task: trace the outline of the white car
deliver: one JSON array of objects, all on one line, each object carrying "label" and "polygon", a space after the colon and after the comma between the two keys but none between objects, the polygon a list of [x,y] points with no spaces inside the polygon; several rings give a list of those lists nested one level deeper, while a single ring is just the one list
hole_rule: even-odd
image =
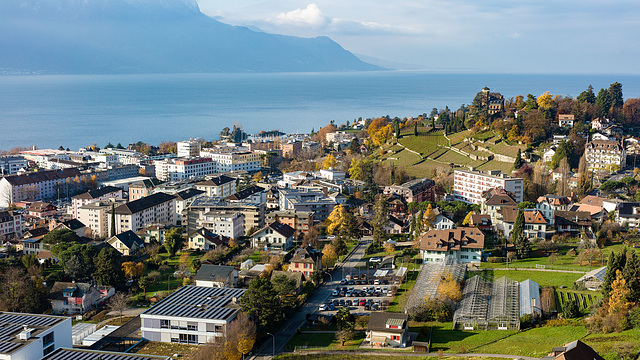
[{"label": "white car", "polygon": [[382,259],[378,257],[373,257],[369,259],[369,262],[376,263],[382,262],[381,261]]},{"label": "white car", "polygon": [[319,309],[319,311],[325,311],[327,307],[326,304],[322,303],[324,304],[320,304]]}]

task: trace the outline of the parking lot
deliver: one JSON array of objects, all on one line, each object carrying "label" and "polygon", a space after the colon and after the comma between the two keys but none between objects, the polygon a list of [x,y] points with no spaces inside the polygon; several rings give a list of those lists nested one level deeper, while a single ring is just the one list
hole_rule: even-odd
[{"label": "parking lot", "polygon": [[352,312],[357,313],[376,311],[384,311],[392,301],[398,286],[397,284],[391,284],[391,280],[370,278],[365,274],[361,274],[359,279],[344,279],[340,280],[340,284],[333,288],[331,296],[323,303],[319,307],[319,311],[325,313],[334,313],[341,307],[348,307]]}]

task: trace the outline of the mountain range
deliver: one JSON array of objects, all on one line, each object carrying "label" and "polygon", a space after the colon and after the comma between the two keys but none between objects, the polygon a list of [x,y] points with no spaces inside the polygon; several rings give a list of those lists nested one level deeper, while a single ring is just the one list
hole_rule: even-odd
[{"label": "mountain range", "polygon": [[0,8],[0,73],[34,73],[61,74],[230,72],[285,72],[360,71],[381,70],[382,68],[362,61],[328,37],[304,38],[264,33],[247,28],[225,24],[202,13],[194,0],[1,0]]}]

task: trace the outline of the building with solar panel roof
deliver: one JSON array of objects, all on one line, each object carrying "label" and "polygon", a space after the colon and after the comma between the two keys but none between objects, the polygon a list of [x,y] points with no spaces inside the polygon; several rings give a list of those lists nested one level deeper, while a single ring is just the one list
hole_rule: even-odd
[{"label": "building with solar panel roof", "polygon": [[141,325],[142,337],[150,341],[155,341],[173,343],[204,344],[215,338],[224,336],[228,324],[234,320],[240,308],[237,301],[244,293],[246,289],[224,288],[216,288],[188,285],[182,287],[172,294],[141,314]]},{"label": "building with solar panel roof", "polygon": [[40,359],[61,347],[72,347],[72,320],[68,317],[30,314],[22,313],[0,312],[0,359],[15,360],[29,360]]},{"label": "building with solar panel roof", "polygon": [[52,353],[41,359],[44,360],[169,360],[170,358],[166,356],[148,355],[101,351],[79,349],[59,348]]}]

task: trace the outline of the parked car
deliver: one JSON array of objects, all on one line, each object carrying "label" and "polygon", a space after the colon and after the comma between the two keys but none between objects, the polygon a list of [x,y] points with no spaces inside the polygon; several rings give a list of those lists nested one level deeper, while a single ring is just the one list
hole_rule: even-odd
[{"label": "parked car", "polygon": [[381,283],[379,279],[376,279],[373,284],[376,285],[380,285],[380,283]]},{"label": "parked car", "polygon": [[320,304],[319,309],[319,311],[326,311],[327,309],[327,305],[323,303],[324,304]]},{"label": "parked car", "polygon": [[328,311],[332,311],[335,310],[335,306],[333,304],[329,304],[328,306],[327,304],[327,309]]},{"label": "parked car", "polygon": [[349,307],[353,305],[353,304],[352,300],[346,300],[345,304],[347,305],[345,306],[349,306]]},{"label": "parked car", "polygon": [[393,297],[394,296],[392,291],[390,289],[388,292],[387,290],[386,296],[391,297]]},{"label": "parked car", "polygon": [[338,290],[334,290],[332,293],[332,296],[337,296],[339,295],[339,291]]},{"label": "parked car", "polygon": [[358,306],[365,306],[366,302],[366,301],[365,299],[361,299],[358,304],[360,305]]},{"label": "parked car", "polygon": [[345,306],[345,301],[344,299],[340,299],[339,302],[339,306]]},{"label": "parked car", "polygon": [[371,257],[369,260],[369,262],[375,263],[379,263],[383,260],[379,257]]}]

